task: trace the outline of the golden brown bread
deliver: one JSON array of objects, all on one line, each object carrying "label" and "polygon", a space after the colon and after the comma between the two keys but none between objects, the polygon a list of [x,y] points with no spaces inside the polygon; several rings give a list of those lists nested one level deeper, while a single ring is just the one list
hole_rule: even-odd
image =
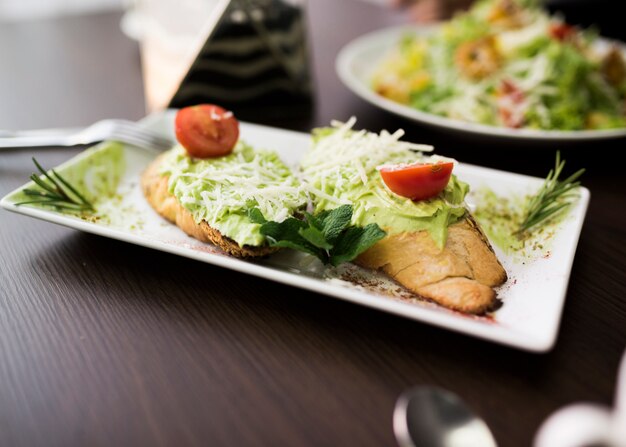
[{"label": "golden brown bread", "polygon": [[443,250],[438,248],[427,231],[407,232],[387,236],[358,257],[355,262],[361,266],[373,269],[380,269],[411,291],[446,307],[463,312],[477,314],[483,313],[496,305],[496,294],[492,288],[506,282],[507,275],[486,238],[472,217],[467,213],[467,217],[449,227],[447,242]]},{"label": "golden brown bread", "polygon": [[233,240],[223,235],[217,230],[211,227],[204,221],[196,223],[191,213],[184,208],[168,190],[168,177],[159,173],[159,167],[163,154],[150,164],[141,177],[141,183],[144,195],[156,212],[166,219],[174,223],[189,235],[203,242],[208,242],[217,246],[226,252],[237,257],[255,257],[264,256],[276,252],[277,248],[262,246],[258,247],[245,245],[241,247]]}]

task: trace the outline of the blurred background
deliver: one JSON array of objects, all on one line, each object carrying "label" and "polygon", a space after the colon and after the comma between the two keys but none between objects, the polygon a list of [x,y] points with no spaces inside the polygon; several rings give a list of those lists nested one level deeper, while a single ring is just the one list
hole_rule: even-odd
[{"label": "blurred background", "polygon": [[[33,127],[44,127],[85,125],[106,117],[139,119],[148,112],[165,106],[174,94],[199,49],[197,45],[212,9],[223,0],[0,0],[0,59],[4,68],[0,73],[0,91],[4,106],[0,108],[0,121],[4,128],[24,128],[21,123],[28,122]],[[445,18],[457,8],[467,6],[472,0],[346,0],[324,1],[309,0],[308,10],[313,14],[322,8],[337,9],[337,22],[354,18],[341,16],[347,5],[361,2],[364,9],[385,8],[389,23],[371,24],[370,28]],[[626,28],[621,26],[619,13],[623,0],[545,0],[546,7],[552,12],[561,12],[568,22],[585,26],[596,24],[603,35],[626,40]],[[105,117],[81,110],[95,89],[103,89],[111,93],[100,99],[100,110],[107,111]],[[318,23],[316,29],[306,30],[324,41],[324,33],[349,33],[342,29],[328,29],[327,23]],[[143,104],[130,108],[119,98],[137,97],[137,92],[144,92]],[[72,90],[59,92],[48,86],[53,85],[72,85]],[[321,61],[313,54],[313,71],[318,70]],[[53,117],[49,112],[50,103],[59,109]],[[63,52],[53,52],[50,48],[64,48]],[[137,79],[137,71],[143,72],[143,79]],[[297,4],[299,0],[290,0],[285,3]],[[354,37],[345,35],[345,43]],[[70,69],[83,66],[85,71]],[[114,54],[109,48],[119,48]],[[26,84],[23,79],[34,79]],[[427,12],[435,8],[437,13]],[[89,25],[98,22],[96,28]]]},{"label": "blurred background", "polygon": [[7,21],[27,20],[58,16],[63,15],[82,14],[92,12],[118,10],[130,4],[130,0],[0,0],[0,20]]}]

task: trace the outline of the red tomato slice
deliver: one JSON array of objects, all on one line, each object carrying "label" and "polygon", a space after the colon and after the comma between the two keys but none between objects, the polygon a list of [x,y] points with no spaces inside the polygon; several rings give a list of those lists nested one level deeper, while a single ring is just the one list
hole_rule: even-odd
[{"label": "red tomato slice", "polygon": [[497,88],[496,92],[499,116],[502,122],[506,127],[513,128],[517,128],[521,127],[524,121],[525,110],[524,99],[524,93],[511,81],[504,79]]},{"label": "red tomato slice", "polygon": [[438,163],[417,163],[405,165],[386,166],[379,169],[381,175],[383,180],[389,189],[396,194],[416,201],[431,198],[438,194],[445,188],[449,181],[453,167],[453,162],[440,162]]},{"label": "red tomato slice", "polygon": [[500,97],[509,97],[511,101],[515,103],[521,103],[524,99],[524,93],[511,81],[504,79],[496,89],[496,94]]},{"label": "red tomato slice", "polygon": [[576,30],[574,26],[563,23],[552,23],[549,27],[549,33],[551,37],[562,42],[567,40],[574,35]]},{"label": "red tomato slice", "polygon": [[229,154],[233,149],[239,137],[239,124],[232,112],[226,110],[216,105],[204,104],[184,108],[178,111],[175,120],[175,126],[176,138],[186,150],[191,157],[201,158],[217,157]]}]

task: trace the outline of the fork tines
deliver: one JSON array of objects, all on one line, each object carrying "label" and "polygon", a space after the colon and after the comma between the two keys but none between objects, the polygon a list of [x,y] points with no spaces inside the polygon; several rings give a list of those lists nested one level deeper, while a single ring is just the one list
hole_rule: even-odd
[{"label": "fork tines", "polygon": [[149,130],[144,129],[140,127],[135,123],[131,121],[116,120],[115,125],[108,139],[115,140],[119,140],[125,143],[131,144],[143,147],[149,147],[160,150],[166,150],[172,147],[173,143],[170,139],[159,135]]}]

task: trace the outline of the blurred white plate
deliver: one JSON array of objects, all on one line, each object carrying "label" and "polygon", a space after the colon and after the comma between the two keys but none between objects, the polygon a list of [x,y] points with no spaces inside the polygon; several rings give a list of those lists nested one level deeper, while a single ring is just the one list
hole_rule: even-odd
[{"label": "blurred white plate", "polygon": [[[518,139],[535,140],[589,140],[622,137],[626,136],[626,129],[566,131],[548,131],[528,129],[513,129],[472,123],[431,114],[390,100],[376,93],[371,87],[372,74],[380,62],[392,49],[396,47],[401,37],[407,33],[422,35],[432,34],[439,25],[431,26],[403,26],[384,29],[364,35],[354,40],[342,48],[336,60],[336,70],[343,83],[356,94],[365,100],[380,108],[417,122],[452,130],[484,135]],[[608,41],[600,40],[600,46],[606,45]]]},{"label": "blurred white plate", "polygon": [[[2,199],[0,205],[8,210],[80,230],[167,252],[323,294],[480,338],[530,351],[547,351],[553,346],[558,330],[575,252],[589,199],[589,191],[582,187],[580,198],[559,225],[548,252],[542,252],[529,259],[507,255],[494,247],[509,276],[509,280],[497,291],[504,305],[490,317],[476,317],[458,313],[418,299],[382,275],[347,264],[338,270],[324,267],[310,256],[284,250],[265,259],[256,261],[241,260],[227,255],[216,248],[193,239],[155,213],[145,200],[139,185],[139,178],[144,169],[158,155],[152,150],[124,145],[115,157],[109,156],[110,148],[106,143],[85,151],[58,167],[57,171],[66,176],[83,179],[86,187],[93,188],[95,175],[120,171],[121,177],[111,197],[104,197],[95,204],[104,219],[86,219],[34,206],[16,206],[23,189],[33,185],[24,185]],[[310,135],[257,125],[241,123],[241,138],[257,147],[274,148],[288,165],[295,167],[310,144]],[[485,186],[505,196],[525,194],[535,191],[543,182],[539,179],[460,163],[455,169],[456,174],[474,188]],[[173,137],[174,112],[151,115],[141,122],[147,127]],[[341,278],[361,279],[358,284]]]}]

